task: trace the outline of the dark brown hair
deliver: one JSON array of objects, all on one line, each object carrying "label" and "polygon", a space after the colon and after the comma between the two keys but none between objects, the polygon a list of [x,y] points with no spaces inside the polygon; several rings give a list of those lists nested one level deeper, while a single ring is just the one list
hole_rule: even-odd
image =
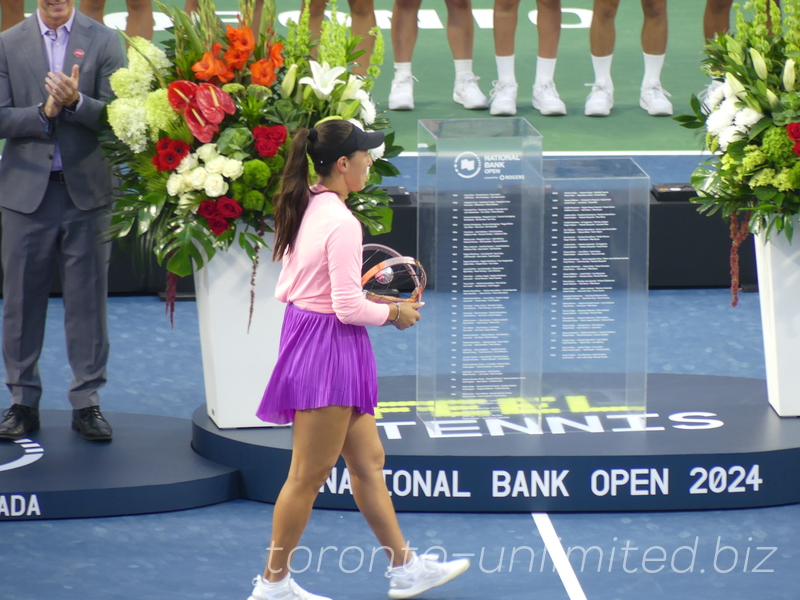
[{"label": "dark brown hair", "polygon": [[[302,128],[296,131],[293,137],[280,189],[274,204],[275,238],[273,253],[273,261],[280,261],[286,252],[292,249],[304,214],[308,204],[309,192],[309,155],[314,157],[315,151],[337,148],[349,135],[354,127],[350,122],[336,119],[322,122],[312,130]],[[314,162],[314,167],[318,175],[326,176],[330,175],[336,160],[325,163]]]}]

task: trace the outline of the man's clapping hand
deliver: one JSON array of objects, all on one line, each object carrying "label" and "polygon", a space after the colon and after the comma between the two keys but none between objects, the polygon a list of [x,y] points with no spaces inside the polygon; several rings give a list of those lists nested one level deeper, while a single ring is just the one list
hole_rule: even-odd
[{"label": "man's clapping hand", "polygon": [[44,112],[48,118],[55,118],[64,106],[69,106],[76,102],[79,98],[78,86],[79,82],[79,69],[78,65],[74,65],[70,77],[60,71],[48,73],[45,83],[46,90],[50,94],[44,107]]}]

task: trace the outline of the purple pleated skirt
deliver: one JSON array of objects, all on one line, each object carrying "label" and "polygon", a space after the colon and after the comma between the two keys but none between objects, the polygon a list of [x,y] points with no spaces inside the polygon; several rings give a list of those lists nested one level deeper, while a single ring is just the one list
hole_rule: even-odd
[{"label": "purple pleated skirt", "polygon": [[278,359],[256,414],[263,421],[281,424],[292,423],[296,410],[312,409],[332,405],[355,407],[360,413],[373,414],[377,402],[377,373],[375,359],[368,334],[364,326],[344,324],[335,315],[303,310],[287,303],[281,334]]}]

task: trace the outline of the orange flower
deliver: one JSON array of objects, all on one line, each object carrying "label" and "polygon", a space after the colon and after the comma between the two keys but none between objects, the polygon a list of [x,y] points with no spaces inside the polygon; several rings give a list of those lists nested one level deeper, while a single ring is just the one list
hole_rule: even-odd
[{"label": "orange flower", "polygon": [[[222,60],[215,58],[219,53],[221,49],[221,44],[215,42],[211,52],[205,52],[201,60],[196,63],[192,66],[192,71],[194,72],[197,79],[205,81],[209,80],[215,77],[220,77],[222,80],[222,75],[226,74],[230,69]],[[230,78],[225,81],[228,81],[233,78],[232,72]]]},{"label": "orange flower", "polygon": [[225,53],[223,57],[229,68],[239,70],[244,69],[251,52],[232,45]]},{"label": "orange flower", "polygon": [[244,27],[237,29],[227,25],[227,36],[231,43],[229,48],[235,48],[239,51],[248,53],[252,52],[255,47],[255,42],[252,30],[248,27]]},{"label": "orange flower", "polygon": [[254,84],[269,87],[276,81],[277,77],[275,71],[275,65],[271,60],[261,59],[250,66],[252,81]]},{"label": "orange flower", "polygon": [[282,55],[283,43],[277,42],[271,46],[269,53],[271,62],[273,62],[275,69],[279,69],[284,65],[284,60]]}]

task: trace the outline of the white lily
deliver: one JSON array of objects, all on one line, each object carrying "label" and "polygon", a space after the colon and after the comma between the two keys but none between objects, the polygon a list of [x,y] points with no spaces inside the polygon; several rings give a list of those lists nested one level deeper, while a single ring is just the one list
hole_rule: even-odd
[{"label": "white lily", "polygon": [[299,66],[295,63],[290,66],[285,75],[281,87],[281,97],[285,99],[291,96],[295,87],[297,70]]},{"label": "white lily", "polygon": [[733,94],[737,97],[741,99],[746,93],[746,89],[736,77],[730,73],[726,73],[725,77],[726,81],[729,85]]},{"label": "white lily", "polygon": [[791,92],[794,91],[796,80],[795,82],[796,77],[795,68],[796,64],[793,59],[788,59],[785,64],[783,72],[783,81],[784,87],[787,92]]},{"label": "white lily", "polygon": [[351,74],[345,87],[342,93],[341,100],[346,101],[354,99],[358,97],[357,94],[361,89],[365,82],[361,77]]},{"label": "white lily", "polygon": [[326,61],[321,65],[315,61],[309,61],[312,77],[304,77],[300,79],[298,83],[302,85],[308,85],[318,99],[323,100],[327,99],[332,93],[336,86],[345,83],[337,78],[346,71],[346,67],[330,67]]},{"label": "white lily", "polygon": [[766,80],[768,76],[768,71],[766,63],[764,57],[754,48],[750,48],[749,50],[753,65],[757,75],[761,80]]},{"label": "white lily", "polygon": [[780,106],[780,101],[778,97],[775,93],[768,89],[766,93],[766,96],[772,110],[777,110]]}]

